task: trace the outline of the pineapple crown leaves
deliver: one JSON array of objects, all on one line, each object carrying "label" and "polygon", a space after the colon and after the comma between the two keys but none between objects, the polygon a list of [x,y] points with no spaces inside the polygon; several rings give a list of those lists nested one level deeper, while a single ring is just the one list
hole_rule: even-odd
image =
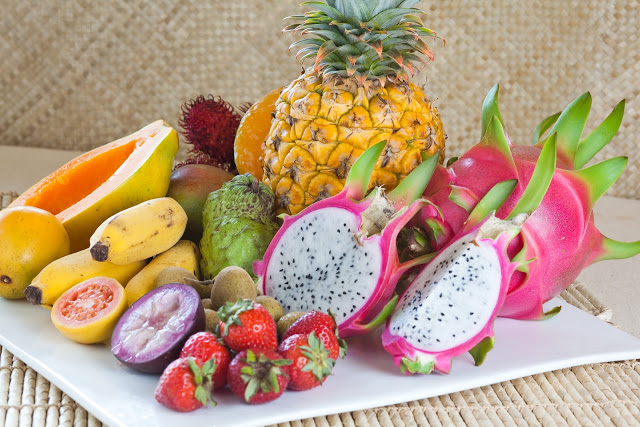
[{"label": "pineapple crown leaves", "polygon": [[242,367],[240,372],[242,381],[247,385],[244,396],[245,401],[249,402],[258,392],[265,393],[273,392],[280,393],[280,387],[278,383],[278,377],[289,377],[284,373],[280,367],[284,366],[291,365],[292,361],[288,359],[270,359],[262,353],[257,357],[254,351],[248,349],[246,358],[242,360],[247,365]]},{"label": "pineapple crown leaves", "polygon": [[309,361],[301,370],[306,372],[310,371],[319,382],[321,382],[332,373],[332,369],[335,363],[333,359],[329,357],[329,352],[325,347],[322,341],[316,337],[315,332],[311,332],[307,338],[308,345],[298,346],[301,352]]},{"label": "pineapple crown leaves", "polygon": [[193,357],[188,357],[188,364],[194,376],[194,382],[196,385],[196,389],[194,397],[201,403],[206,406],[207,405],[216,406],[217,402],[213,398],[211,393],[213,388],[213,382],[212,377],[217,367],[214,359],[211,359],[206,362],[200,368]]},{"label": "pineapple crown leaves", "polygon": [[382,86],[388,81],[406,81],[418,71],[418,62],[424,67],[425,63],[420,54],[433,61],[433,53],[421,37],[439,37],[434,31],[424,27],[420,17],[424,12],[414,6],[421,0],[326,0],[326,2],[318,1],[309,1],[301,4],[317,9],[302,15],[295,15],[285,18],[296,22],[285,27],[283,31],[301,35],[306,37],[291,44],[290,49],[299,48],[297,58],[302,62],[307,59],[315,59],[314,70],[326,77],[355,78],[360,85],[365,86],[375,80]]},{"label": "pineapple crown leaves", "polygon": [[254,302],[249,299],[239,299],[235,302],[227,302],[224,306],[219,309],[218,314],[220,321],[225,325],[222,337],[223,336],[228,336],[229,326],[234,325],[243,326],[239,315],[254,308]]}]

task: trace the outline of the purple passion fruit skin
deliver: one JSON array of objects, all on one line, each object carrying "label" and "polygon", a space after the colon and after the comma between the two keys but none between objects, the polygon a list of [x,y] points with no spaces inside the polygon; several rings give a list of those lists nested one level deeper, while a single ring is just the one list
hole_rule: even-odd
[{"label": "purple passion fruit skin", "polygon": [[192,334],[205,330],[205,313],[200,297],[196,290],[184,284],[172,283],[155,289],[146,294],[134,303],[122,316],[116,326],[111,339],[111,350],[114,356],[125,365],[135,370],[147,373],[161,373],[174,360],[178,358],[183,345]]}]

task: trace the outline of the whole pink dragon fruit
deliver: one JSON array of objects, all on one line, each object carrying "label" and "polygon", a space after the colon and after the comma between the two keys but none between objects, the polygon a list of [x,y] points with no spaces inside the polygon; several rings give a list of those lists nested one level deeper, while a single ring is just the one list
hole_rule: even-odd
[{"label": "whole pink dragon fruit", "polygon": [[463,231],[441,249],[438,253],[418,274],[400,297],[396,308],[388,320],[382,336],[383,347],[393,356],[394,363],[405,373],[429,373],[433,370],[449,373],[452,358],[469,350],[478,365],[482,363],[486,354],[493,346],[493,323],[505,299],[511,277],[520,263],[511,261],[507,254],[507,246],[517,234],[527,215],[521,214],[510,220],[501,220],[492,215],[473,227],[473,221],[467,222]]},{"label": "whole pink dragon fruit", "polygon": [[[557,308],[545,314],[542,305],[568,287],[585,267],[597,261],[630,257],[640,253],[640,242],[618,242],[604,236],[595,228],[592,207],[622,173],[627,163],[627,157],[612,158],[588,167],[584,167],[613,137],[619,128],[624,110],[624,101],[618,104],[611,114],[588,136],[581,138],[591,105],[591,95],[586,93],[576,99],[562,112],[545,119],[534,132],[534,146],[513,145],[505,133],[497,102],[498,90],[497,84],[489,93],[484,102],[482,114],[482,140],[448,167],[438,168],[424,196],[434,204],[425,206],[419,216],[427,235],[429,249],[438,250],[461,230],[470,210],[496,183],[509,179],[518,179],[517,187],[495,215],[501,219],[524,211],[532,215],[509,247],[508,254],[513,260],[530,262],[520,266],[511,278],[508,293],[499,316],[521,319],[540,319],[558,312]],[[541,136],[548,130],[549,136],[541,141]]]},{"label": "whole pink dragon fruit", "polygon": [[294,216],[286,216],[283,224],[269,246],[262,261],[254,262],[254,273],[259,276],[263,292],[277,299],[286,311],[331,310],[335,315],[341,337],[363,334],[383,323],[395,305],[392,295],[398,279],[410,267],[426,261],[418,259],[401,265],[396,250],[396,239],[399,231],[424,205],[424,201],[418,200],[425,188],[437,163],[437,155],[427,159],[403,180],[401,184],[385,196],[382,188],[376,188],[363,200],[374,167],[384,147],[384,141],[370,148],[358,158],[350,170],[344,188],[339,194],[315,203]]}]

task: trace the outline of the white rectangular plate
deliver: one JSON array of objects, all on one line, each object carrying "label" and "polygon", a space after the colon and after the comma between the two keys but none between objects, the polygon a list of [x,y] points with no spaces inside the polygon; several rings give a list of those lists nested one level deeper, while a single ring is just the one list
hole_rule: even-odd
[{"label": "white rectangular plate", "polygon": [[51,324],[48,311],[28,305],[25,301],[0,300],[0,343],[60,388],[99,419],[111,426],[246,426],[263,425],[393,404],[445,394],[557,369],[591,363],[640,358],[640,340],[572,306],[557,299],[550,302],[549,306],[563,304],[562,312],[548,321],[517,321],[499,318],[495,323],[496,345],[481,367],[474,367],[470,355],[461,356],[454,361],[451,375],[440,374],[405,376],[393,365],[391,358],[382,348],[377,334],[351,340],[348,357],[338,361],[334,373],[323,386],[306,392],[286,392],[279,400],[263,405],[248,407],[227,390],[217,395],[218,406],[184,414],[171,411],[158,404],[152,396],[159,376],[139,374],[120,365],[105,346],[87,346],[74,343],[61,336]]}]

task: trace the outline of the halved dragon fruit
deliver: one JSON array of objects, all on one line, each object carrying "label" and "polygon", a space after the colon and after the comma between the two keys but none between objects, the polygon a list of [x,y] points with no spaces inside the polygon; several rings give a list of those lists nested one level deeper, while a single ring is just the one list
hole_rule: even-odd
[{"label": "halved dragon fruit", "polygon": [[[424,197],[430,201],[418,216],[426,231],[429,250],[439,250],[461,230],[470,210],[496,183],[509,179],[517,179],[518,183],[513,193],[496,213],[497,217],[504,218],[517,208],[533,213],[507,251],[514,260],[534,260],[529,264],[521,266],[511,279],[508,295],[500,315],[518,319],[541,319],[557,313],[558,308],[544,314],[542,305],[568,287],[585,267],[597,261],[630,257],[640,253],[640,242],[619,242],[603,236],[595,227],[592,210],[595,203],[618,178],[627,164],[627,157],[618,157],[606,160],[589,167],[584,167],[613,137],[619,128],[624,110],[624,101],[618,104],[610,115],[592,132],[585,139],[581,137],[591,106],[591,95],[586,93],[577,98],[562,112],[545,119],[534,132],[534,146],[513,145],[506,134],[498,106],[498,85],[486,96],[482,111],[482,140],[447,168],[438,167]],[[546,161],[544,170],[534,173],[534,167],[552,138],[554,147],[547,152],[553,161]],[[523,209],[521,200],[525,192],[539,194],[539,202]],[[547,130],[550,136],[542,141],[541,137]]]},{"label": "halved dragon fruit", "polygon": [[512,275],[523,262],[512,262],[507,254],[507,248],[529,215],[523,212],[507,220],[502,220],[489,213],[502,203],[513,190],[516,183],[513,179],[496,185],[476,207],[465,224],[465,228],[438,253],[418,274],[400,297],[396,308],[388,320],[382,336],[383,348],[393,356],[394,363],[405,373],[429,373],[435,370],[445,373],[450,371],[452,358],[470,350],[477,365],[481,364],[486,354],[493,346],[493,323],[505,299]]},{"label": "halved dragon fruit", "polygon": [[396,250],[396,239],[399,231],[424,205],[424,201],[418,199],[424,190],[437,163],[437,155],[426,160],[404,179],[400,185],[386,195],[381,187],[374,189],[370,195],[363,199],[374,167],[385,145],[382,141],[371,147],[360,156],[351,168],[343,190],[339,194],[313,204],[295,216],[286,216],[283,224],[269,246],[263,260],[254,263],[254,271],[260,278],[263,292],[278,300],[286,312],[318,310],[325,312],[330,309],[335,314],[340,337],[363,334],[383,323],[395,305],[395,300],[390,301],[398,279],[408,268],[427,261],[418,259],[401,265]]}]

